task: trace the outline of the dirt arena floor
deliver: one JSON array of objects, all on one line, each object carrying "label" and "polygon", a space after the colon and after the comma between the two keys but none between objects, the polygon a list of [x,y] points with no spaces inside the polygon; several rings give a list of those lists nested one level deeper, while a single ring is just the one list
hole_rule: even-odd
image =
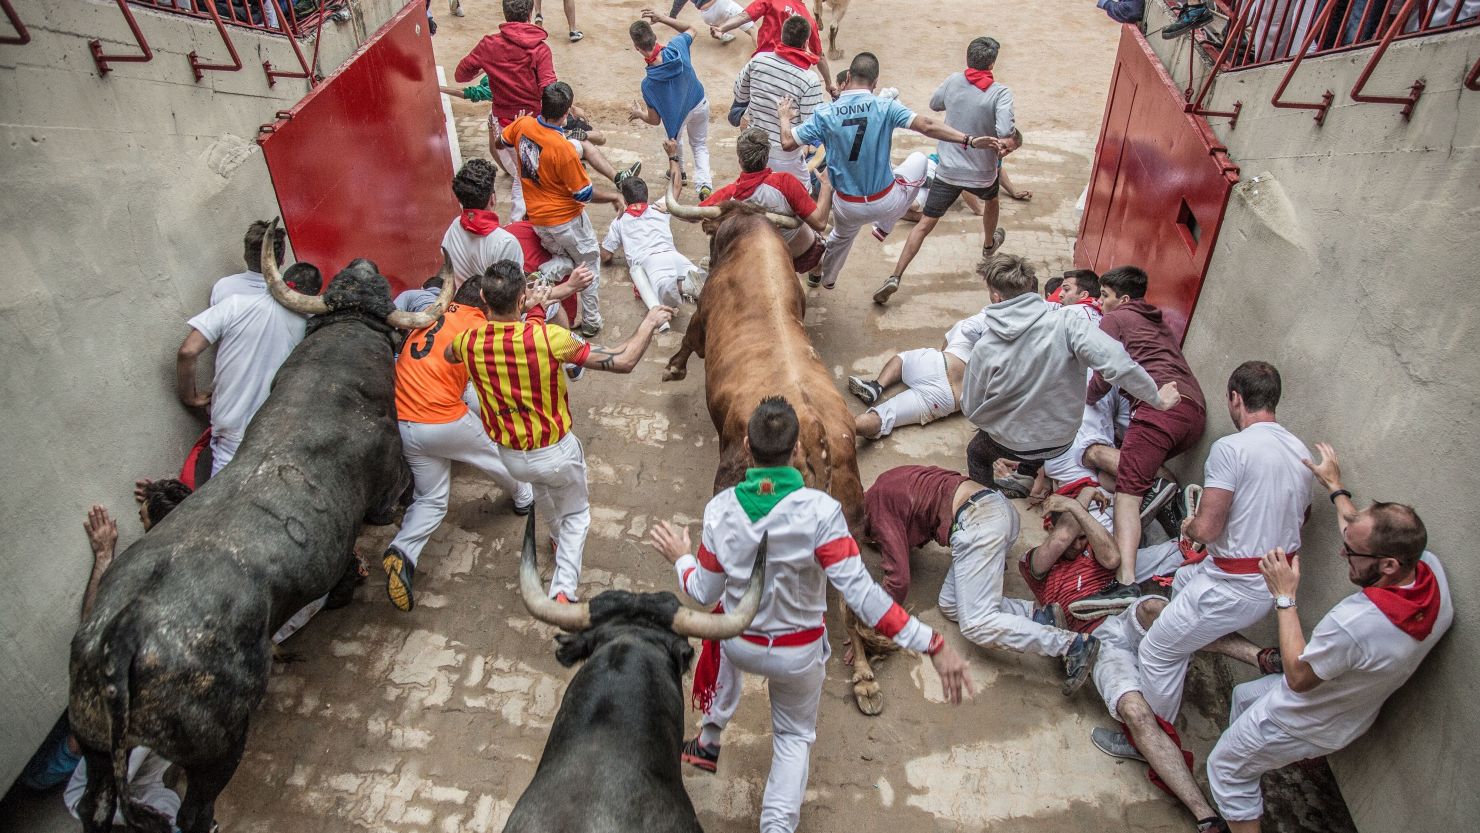
[{"label": "dirt arena floor", "polygon": [[[386,601],[378,568],[348,608],[324,613],[285,646],[303,659],[276,668],[241,767],[216,807],[223,830],[233,833],[348,831],[498,831],[531,777],[572,671],[555,662],[551,628],[533,622],[517,595],[517,549],[524,522],[511,513],[508,496],[466,469],[457,472],[449,515],[423,554],[414,613],[401,615]],[[1147,781],[1143,765],[1111,760],[1089,744],[1091,728],[1114,725],[1090,684],[1070,700],[1059,694],[1059,661],[979,649],[943,620],[934,602],[950,556],[934,544],[916,555],[909,607],[969,657],[979,694],[960,708],[944,704],[927,660],[898,653],[879,667],[887,707],[873,719],[857,712],[835,637],[801,829],[823,833],[955,830],[1086,832],[1192,830],[1191,816]],[[898,87],[902,102],[923,112],[936,84],[963,66],[966,43],[984,33],[1003,43],[996,78],[1013,89],[1025,146],[1006,163],[1015,187],[1033,191],[1031,203],[1001,198],[1006,252],[1027,256],[1045,277],[1070,266],[1076,201],[1087,180],[1119,31],[1089,3],[1059,6],[996,0],[856,0],[839,39],[848,56],[866,48],[881,57],[884,86]],[[716,437],[705,408],[703,363],[695,357],[687,381],[662,383],[662,366],[678,344],[691,309],[683,312],[630,377],[592,373],[571,388],[570,401],[589,466],[593,520],[580,593],[587,598],[605,589],[675,590],[673,572],[644,541],[655,522],[671,518],[696,533],[717,460]],[[958,204],[927,241],[902,290],[886,310],[869,303],[910,231],[904,223],[882,244],[862,234],[835,291],[809,290],[806,323],[841,392],[850,373],[873,373],[897,350],[938,345],[947,326],[986,304],[985,290],[970,272],[982,244],[979,220]],[[644,68],[625,32],[645,2],[578,3],[583,42],[568,44],[559,3],[548,0],[545,15],[557,71],[610,140],[605,151],[619,167],[641,158],[651,184],[662,177],[661,130],[625,120]],[[726,738],[718,774],[686,773],[686,784],[707,831],[754,831],[770,757],[769,716],[764,687],[752,681]],[[859,453],[865,485],[888,467],[915,462],[962,468],[970,426],[958,416],[923,428],[909,425]],[[747,37],[725,46],[703,34],[693,48],[694,63],[710,95],[712,151],[717,184],[734,178],[734,129],[723,121],[734,77],[751,52]],[[502,19],[494,0],[464,0],[467,18],[452,18],[437,0],[436,58],[447,71]],[[1226,703],[1227,678],[1200,663],[1183,714],[1200,769]],[[618,343],[633,331],[643,312],[620,259],[601,275],[606,344]],[[487,106],[458,101],[453,104],[463,156],[487,156]],[[708,249],[699,229],[675,221],[678,246],[697,261]],[[376,561],[395,527],[367,528],[359,550]],[[934,142],[902,130],[895,135],[895,161]],[[1042,535],[1024,507],[1023,535],[1013,557]],[[600,235],[614,214],[604,205],[591,211]],[[1014,568],[1006,579],[1009,594],[1028,595]],[[508,179],[500,177],[499,211],[506,214]],[[1329,820],[1315,812],[1308,829],[1329,829]],[[688,6],[682,20],[699,23]]]}]

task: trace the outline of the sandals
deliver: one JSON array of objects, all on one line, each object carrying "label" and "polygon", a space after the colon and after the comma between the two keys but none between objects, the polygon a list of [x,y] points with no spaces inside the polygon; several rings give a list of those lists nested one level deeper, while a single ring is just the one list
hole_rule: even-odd
[{"label": "sandals", "polygon": [[982,257],[985,259],[992,257],[1002,245],[1005,239],[1005,230],[999,227],[994,232],[991,245],[982,247]]}]

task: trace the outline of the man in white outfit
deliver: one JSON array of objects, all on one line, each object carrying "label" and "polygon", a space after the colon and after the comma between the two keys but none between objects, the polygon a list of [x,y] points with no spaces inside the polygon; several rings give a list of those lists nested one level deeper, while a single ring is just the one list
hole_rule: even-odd
[{"label": "man in white outfit", "polygon": [[[208,303],[213,306],[233,294],[263,295],[267,293],[266,282],[261,270],[262,242],[268,228],[268,222],[259,220],[252,223],[244,236],[244,258],[246,271],[218,279],[212,289]],[[281,268],[285,254],[285,230],[277,228],[274,237],[274,249],[277,265]]]},{"label": "man in white outfit", "polygon": [[767,397],[759,405],[749,421],[746,449],[755,463],[741,483],[718,493],[705,507],[703,531],[697,556],[689,554],[689,536],[663,521],[652,531],[652,545],[674,564],[682,589],[703,606],[720,601],[733,609],[743,594],[761,537],[767,536],[768,565],[760,609],[746,633],[704,650],[721,652],[715,679],[702,679],[707,659],[701,657],[694,690],[705,711],[702,733],[684,746],[684,761],[711,772],[718,767],[720,734],[738,706],[743,671],[765,677],[769,688],[773,731],[773,761],[760,811],[761,833],[789,833],[798,827],[829,649],[824,621],[827,584],[834,585],[859,618],[902,646],[930,655],[948,701],[959,704],[963,690],[971,694],[966,664],[933,630],[905,612],[869,575],[846,525],[841,505],[824,492],[805,487],[793,462],[799,454],[797,415],[783,397]]},{"label": "man in white outfit", "polygon": [[1303,442],[1276,421],[1275,410],[1282,392],[1279,371],[1266,362],[1252,361],[1238,366],[1227,384],[1227,407],[1238,432],[1215,441],[1206,462],[1203,495],[1196,512],[1183,523],[1184,535],[1193,542],[1205,544],[1208,558],[1177,571],[1171,601],[1142,641],[1139,651],[1146,700],[1159,717],[1173,722],[1179,712],[1187,667],[1194,653],[1219,638],[1263,621],[1275,604],[1260,573],[1260,556],[1277,549],[1293,555],[1300,549],[1300,531],[1308,512],[1312,476],[1304,462],[1311,456]]},{"label": "man in white outfit", "polygon": [[968,136],[931,117],[917,114],[894,99],[874,95],[880,70],[877,57],[866,51],[853,58],[846,83],[836,100],[818,106],[809,118],[793,131],[796,103],[789,99],[781,100],[777,111],[782,150],[795,153],[803,144],[822,144],[826,150],[827,171],[836,193],[832,207],[834,226],[827,239],[822,265],[822,286],[834,287],[859,229],[871,223],[879,240],[889,233],[912,204],[917,191],[924,183],[928,161],[925,153],[914,153],[896,169],[890,163],[893,130],[903,127],[933,138],[972,148],[999,147],[998,139],[988,136]]},{"label": "man in white outfit", "polygon": [[[648,202],[648,187],[640,177],[628,177],[620,187],[626,207],[612,222],[602,243],[600,255],[603,264],[609,264],[618,250],[625,250],[630,274],[639,297],[649,309],[658,306],[678,307],[684,295],[692,296],[697,293],[696,266],[686,257],[677,251],[673,241],[669,215]],[[670,167],[676,175],[678,165],[675,161]],[[668,331],[667,324],[658,331]]]},{"label": "man in white outfit", "polygon": [[1405,683],[1453,623],[1453,605],[1444,570],[1434,554],[1426,551],[1426,527],[1411,506],[1378,502],[1359,512],[1341,483],[1337,458],[1330,446],[1320,445],[1324,458],[1311,467],[1336,504],[1349,580],[1362,589],[1336,604],[1316,626],[1307,642],[1295,606],[1300,576],[1299,557],[1276,548],[1261,559],[1260,568],[1268,594],[1275,598],[1283,671],[1234,688],[1229,726],[1209,756],[1206,775],[1216,804],[1234,833],[1258,833],[1263,809],[1260,783],[1262,774],[1302,759],[1324,756],[1346,747],[1370,728],[1387,698]]},{"label": "man in white outfit", "polygon": [[461,213],[451,222],[442,239],[442,247],[448,254],[455,280],[455,289],[472,277],[481,275],[495,263],[504,260],[523,261],[523,251],[519,241],[500,225],[500,219],[493,209],[495,196],[495,170],[492,163],[484,159],[476,158],[466,161],[453,179],[452,190],[462,208]]},{"label": "man in white outfit", "polygon": [[[233,458],[251,419],[268,397],[275,373],[306,334],[306,317],[279,304],[270,294],[233,294],[189,320],[190,331],[177,352],[177,395],[186,408],[209,408],[211,425],[212,477]],[[300,293],[317,295],[322,282],[319,270],[308,263],[298,263],[286,270],[283,281]],[[211,344],[216,344],[213,390],[201,393],[196,389],[196,365],[199,355]]]}]

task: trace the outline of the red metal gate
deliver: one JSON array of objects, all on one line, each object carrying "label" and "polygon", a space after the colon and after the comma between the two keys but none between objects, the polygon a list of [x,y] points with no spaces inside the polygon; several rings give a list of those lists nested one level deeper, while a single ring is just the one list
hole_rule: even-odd
[{"label": "red metal gate", "polygon": [[265,130],[260,140],[295,256],[332,275],[357,256],[374,260],[396,290],[418,285],[439,270],[441,236],[460,209],[450,191],[452,167],[423,0],[412,0],[333,74]]},{"label": "red metal gate", "polygon": [[1238,181],[1238,171],[1201,117],[1185,114],[1183,96],[1135,27],[1124,25],[1075,254],[1076,265],[1102,272],[1119,265],[1138,265],[1150,274],[1149,301],[1162,309],[1168,324],[1179,339],[1184,337],[1207,269],[1232,185]]}]

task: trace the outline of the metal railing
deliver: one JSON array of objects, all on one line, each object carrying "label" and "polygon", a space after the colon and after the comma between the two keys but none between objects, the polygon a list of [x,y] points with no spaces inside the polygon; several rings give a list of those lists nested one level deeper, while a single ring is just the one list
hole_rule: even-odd
[{"label": "metal railing", "polygon": [[[1217,0],[1220,12],[1230,20],[1219,41],[1213,39],[1212,46],[1229,47],[1223,69],[1229,71],[1389,43],[1393,40],[1423,36],[1480,25],[1480,0]],[[1216,24],[1208,28],[1216,31],[1222,27]]]},{"label": "metal railing", "polygon": [[300,16],[295,10],[294,0],[127,0],[133,5],[197,18],[202,20],[243,27],[280,36],[286,32],[299,37],[311,34],[324,13],[320,5],[336,5],[316,2],[310,4],[298,3],[300,7],[313,6],[312,10]]}]

